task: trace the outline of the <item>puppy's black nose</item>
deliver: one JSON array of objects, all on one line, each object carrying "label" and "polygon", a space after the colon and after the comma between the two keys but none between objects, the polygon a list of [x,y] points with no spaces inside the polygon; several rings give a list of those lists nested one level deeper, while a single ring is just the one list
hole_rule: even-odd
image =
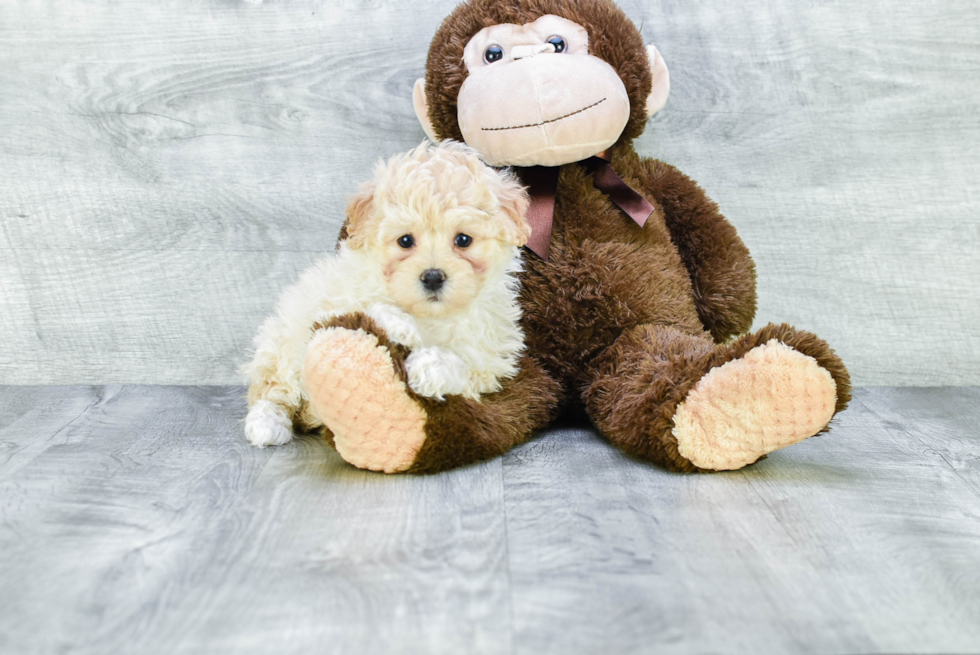
[{"label": "puppy's black nose", "polygon": [[434,292],[439,290],[443,285],[446,279],[445,273],[440,269],[427,269],[422,274],[421,279],[423,286],[428,290]]}]

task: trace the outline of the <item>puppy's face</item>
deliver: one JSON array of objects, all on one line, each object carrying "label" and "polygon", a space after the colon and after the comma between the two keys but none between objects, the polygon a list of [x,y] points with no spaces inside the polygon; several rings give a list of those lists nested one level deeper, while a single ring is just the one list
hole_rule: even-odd
[{"label": "puppy's face", "polygon": [[361,248],[377,260],[391,298],[404,311],[419,317],[437,317],[453,314],[468,306],[477,296],[487,281],[501,275],[514,254],[514,248],[526,242],[529,230],[524,219],[527,203],[523,190],[513,179],[482,164],[470,150],[463,147],[441,145],[432,150],[419,148],[403,158],[396,158],[379,170],[374,183],[364,188],[348,207],[348,245],[353,249]]},{"label": "puppy's face", "polygon": [[472,208],[460,208],[448,214],[432,216],[419,216],[411,211],[396,211],[382,220],[380,226],[377,253],[391,297],[402,309],[416,316],[437,316],[455,313],[470,304],[479,293],[488,277],[498,275],[513,255],[513,247],[491,217],[478,213]]}]

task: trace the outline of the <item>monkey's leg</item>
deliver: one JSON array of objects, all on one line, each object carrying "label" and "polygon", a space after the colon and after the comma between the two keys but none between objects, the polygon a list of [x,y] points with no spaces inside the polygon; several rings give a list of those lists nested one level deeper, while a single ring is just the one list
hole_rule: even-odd
[{"label": "monkey's leg", "polygon": [[846,368],[825,342],[814,335],[785,325],[771,325],[726,345],[715,345],[706,337],[693,336],[665,326],[642,325],[623,333],[596,361],[584,397],[591,420],[608,439],[632,455],[681,471],[737,469],[752,463],[765,454],[800,441],[826,429],[830,420],[850,400],[850,383]]},{"label": "monkey's leg", "polygon": [[328,438],[346,461],[360,468],[390,473],[401,472],[431,473],[494,457],[529,439],[533,431],[545,426],[552,419],[561,389],[532,358],[523,357],[519,374],[503,383],[503,390],[483,397],[480,402],[452,395],[441,401],[417,396],[408,386],[404,363],[408,350],[389,341],[382,330],[361,313],[338,318],[320,328],[308,347],[304,368],[304,384],[311,412],[326,424]]}]

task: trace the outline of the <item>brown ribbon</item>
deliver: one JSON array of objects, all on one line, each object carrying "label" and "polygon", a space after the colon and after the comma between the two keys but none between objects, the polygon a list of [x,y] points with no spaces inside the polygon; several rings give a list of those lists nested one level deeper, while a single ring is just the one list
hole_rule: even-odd
[{"label": "brown ribbon", "polygon": [[531,233],[526,246],[544,260],[548,261],[553,220],[559,168],[553,167],[534,166],[519,169],[520,176],[524,185],[528,187],[528,194],[530,198],[530,204],[526,214],[526,218],[531,228]]},{"label": "brown ribbon", "polygon": [[[531,203],[526,215],[532,230],[527,247],[547,262],[549,254],[559,168],[536,166],[518,169],[522,181],[528,188]],[[594,187],[603,193],[638,225],[642,228],[654,209],[653,204],[629,186],[612,168],[609,163],[609,151],[605,151],[580,163],[592,174]]]}]

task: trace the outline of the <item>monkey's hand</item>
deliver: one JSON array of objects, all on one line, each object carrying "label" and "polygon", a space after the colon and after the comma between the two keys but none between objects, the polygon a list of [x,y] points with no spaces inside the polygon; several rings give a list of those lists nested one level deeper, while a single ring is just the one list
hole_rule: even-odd
[{"label": "monkey's hand", "polygon": [[455,353],[436,347],[424,347],[411,351],[405,362],[410,387],[419,395],[442,401],[446,395],[462,394],[469,382],[470,372],[468,365]]},{"label": "monkey's hand", "polygon": [[422,339],[420,333],[413,317],[395,306],[381,303],[375,303],[369,307],[366,313],[386,334],[390,340],[414,350],[422,347]]}]

